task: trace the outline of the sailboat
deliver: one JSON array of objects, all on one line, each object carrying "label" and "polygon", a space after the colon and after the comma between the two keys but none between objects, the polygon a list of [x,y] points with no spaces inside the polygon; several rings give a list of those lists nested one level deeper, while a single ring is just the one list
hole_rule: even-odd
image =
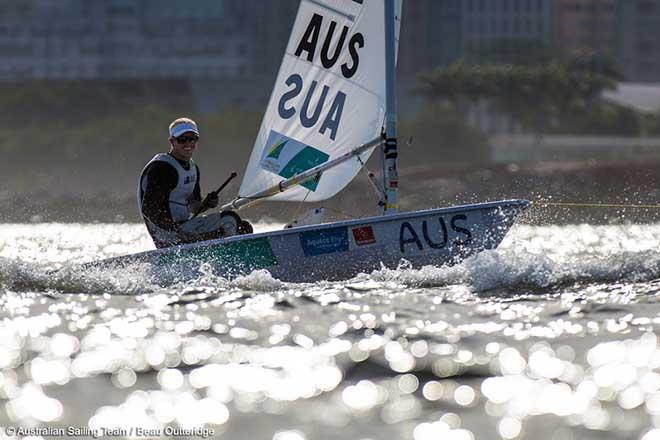
[{"label": "sailboat", "polygon": [[189,244],[103,260],[102,265],[150,264],[161,275],[176,272],[177,278],[198,274],[201,266],[211,267],[217,275],[232,277],[264,268],[279,280],[297,282],[343,279],[384,267],[397,268],[403,261],[410,267],[453,264],[476,252],[497,247],[518,216],[530,203],[524,200],[509,200],[411,212],[399,212],[398,202],[396,70],[402,0],[301,0],[289,42],[237,196],[220,209],[234,211],[262,201],[318,202],[334,196],[356,176],[374,150],[381,152],[382,182],[373,181],[379,192],[382,215],[345,221],[305,225],[274,231],[241,235]]}]

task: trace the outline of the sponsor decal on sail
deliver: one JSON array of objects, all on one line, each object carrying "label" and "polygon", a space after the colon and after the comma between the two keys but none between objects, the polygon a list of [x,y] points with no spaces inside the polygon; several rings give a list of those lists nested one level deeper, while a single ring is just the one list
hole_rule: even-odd
[{"label": "sponsor decal on sail", "polygon": [[366,226],[364,227],[356,228],[352,230],[353,236],[355,240],[356,245],[359,246],[367,245],[376,243],[374,232],[371,226]]},{"label": "sponsor decal on sail", "polygon": [[[295,140],[273,130],[271,130],[265,146],[263,156],[260,162],[261,168],[285,178],[289,178],[295,175],[328,161],[329,155],[318,149]],[[302,186],[312,191],[316,190],[320,179],[313,179],[302,184]]]}]

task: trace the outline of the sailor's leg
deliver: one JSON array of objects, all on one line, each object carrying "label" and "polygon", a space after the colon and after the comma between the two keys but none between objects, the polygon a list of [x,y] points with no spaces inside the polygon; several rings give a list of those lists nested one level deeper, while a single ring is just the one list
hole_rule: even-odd
[{"label": "sailor's leg", "polygon": [[184,242],[184,240],[176,234],[176,232],[164,230],[152,224],[147,223],[147,229],[154,243],[155,247],[159,249],[174,246],[180,244]]},{"label": "sailor's leg", "polygon": [[226,211],[197,217],[184,223],[181,227],[182,231],[197,235],[202,240],[206,240],[237,235],[241,221],[240,217],[231,211]]}]

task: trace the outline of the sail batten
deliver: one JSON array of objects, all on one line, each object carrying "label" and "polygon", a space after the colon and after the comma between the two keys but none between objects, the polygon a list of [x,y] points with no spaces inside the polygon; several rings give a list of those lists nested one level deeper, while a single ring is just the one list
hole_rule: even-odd
[{"label": "sail batten", "polygon": [[330,6],[321,2],[314,0],[308,0],[309,2],[314,4],[319,7],[328,10],[337,14],[346,17],[348,20],[353,21],[355,20],[355,16],[350,14],[348,14],[340,10],[333,8]]},{"label": "sail batten", "polygon": [[[266,190],[281,181],[333,160],[380,135],[385,117],[385,40],[384,5],[382,0],[302,0],[267,109],[254,145],[239,193],[242,197]],[[270,199],[313,202],[326,199],[337,193],[355,177],[361,167],[360,160],[347,160],[324,171],[317,179],[309,180],[285,192],[275,195]],[[359,154],[365,162],[373,148]]]}]

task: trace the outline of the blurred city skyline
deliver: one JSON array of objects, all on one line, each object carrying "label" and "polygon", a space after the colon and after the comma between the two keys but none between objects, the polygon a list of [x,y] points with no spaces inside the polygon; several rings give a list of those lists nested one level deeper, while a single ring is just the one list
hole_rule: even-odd
[{"label": "blurred city skyline", "polygon": [[[184,114],[197,120],[204,131],[204,143],[197,156],[204,165],[204,185],[214,184],[246,164],[290,34],[300,0],[0,0],[0,107],[5,110],[0,151],[13,160],[0,163],[4,186],[0,190],[0,219],[20,221],[33,215],[51,219],[108,219],[118,215],[135,219],[134,182],[147,159],[167,147],[166,124]],[[413,188],[432,187],[436,198],[458,202],[500,197],[526,197],[529,191],[546,191],[548,172],[558,193],[602,193],[588,185],[591,180],[608,189],[614,176],[621,194],[627,188],[646,187],[657,172],[660,155],[660,0],[404,0],[398,68],[399,130],[402,141],[400,166],[407,209],[428,205]],[[361,204],[357,199],[370,189],[370,183],[360,175],[333,207],[340,209]]]},{"label": "blurred city skyline", "polygon": [[[278,68],[300,0],[197,0],[193,3],[176,0],[2,0],[0,4],[0,81],[159,78],[213,80],[232,78],[253,81],[271,81]],[[614,60],[625,80],[632,82],[660,82],[660,0],[413,0],[404,2],[399,74],[403,82],[410,82],[418,72],[449,64],[460,59],[472,59],[476,62],[515,62],[539,56],[538,51],[548,51],[558,56],[567,56],[579,52],[592,52]]]}]

